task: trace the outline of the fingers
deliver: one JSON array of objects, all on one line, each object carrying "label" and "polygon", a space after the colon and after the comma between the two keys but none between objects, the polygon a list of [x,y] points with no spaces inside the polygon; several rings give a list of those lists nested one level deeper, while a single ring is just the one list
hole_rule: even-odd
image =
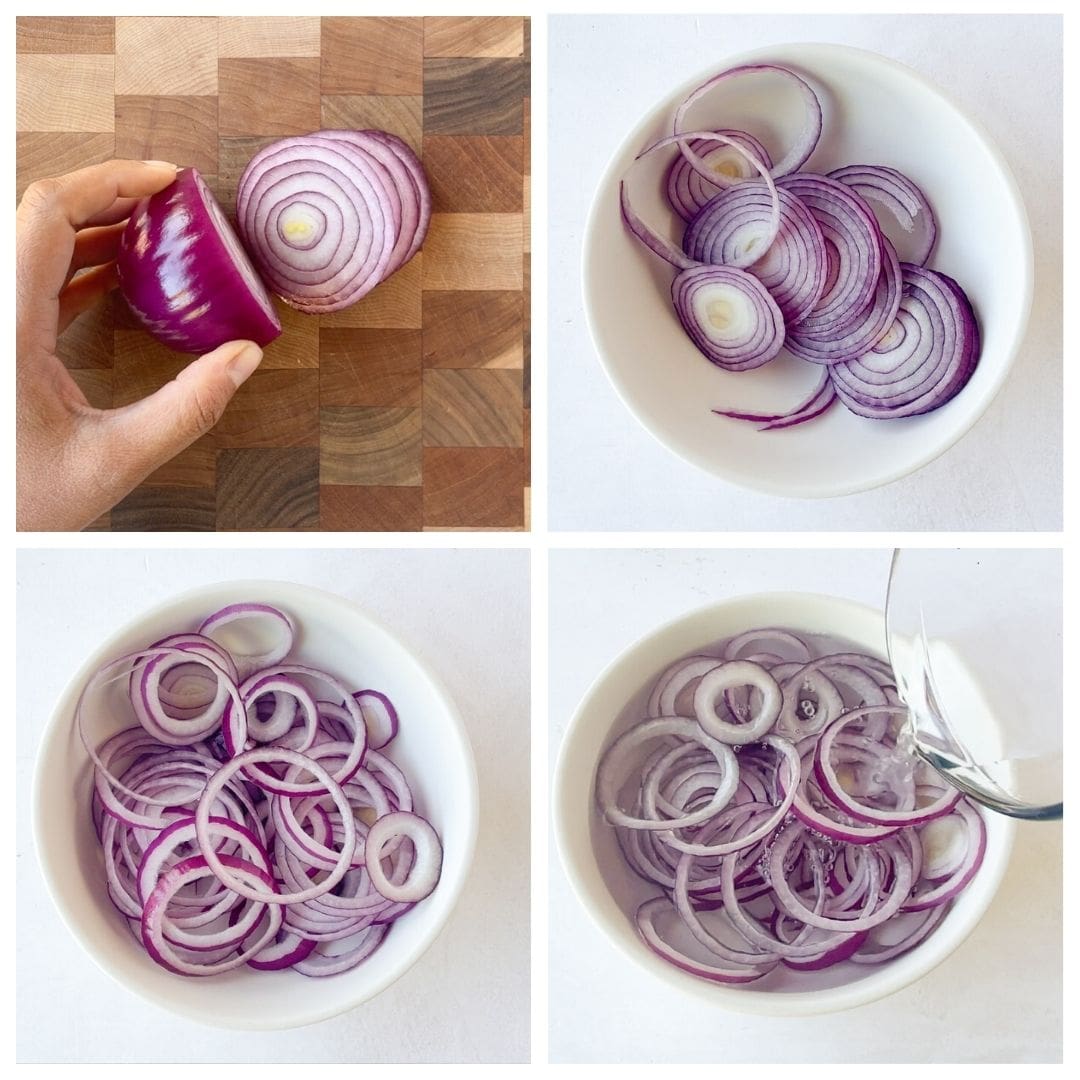
[{"label": "fingers", "polygon": [[126,220],[140,200],[129,197],[117,198],[110,207],[94,215],[87,220],[84,227],[108,225]]},{"label": "fingers", "polygon": [[113,261],[116,257],[121,237],[126,226],[126,222],[122,221],[114,225],[79,230],[76,237],[67,281],[78,271],[87,267],[98,266]]},{"label": "fingers", "polygon": [[59,295],[59,312],[57,322],[57,333],[61,335],[74,319],[97,303],[118,284],[115,261],[103,265],[95,266],[72,279]]},{"label": "fingers", "polygon": [[116,159],[87,167],[65,175],[36,182],[29,186],[20,205],[20,213],[26,206],[28,214],[64,220],[72,229],[84,226],[94,217],[110,210],[119,198],[142,198],[160,191],[175,179],[177,167],[169,163]]},{"label": "fingers", "polygon": [[120,473],[129,485],[128,490],[208,431],[218,422],[239,386],[254,372],[262,358],[262,351],[254,342],[236,341],[225,344],[191,363],[172,381],[150,396],[129,406],[101,415],[125,461]]},{"label": "fingers", "polygon": [[58,177],[35,182],[28,187],[17,210],[17,295],[20,321],[25,317],[39,322],[46,318],[67,280],[77,229],[86,225],[107,224],[114,215],[130,212],[132,200],[152,194],[165,187],[175,178],[176,167],[168,164],[115,160]]}]

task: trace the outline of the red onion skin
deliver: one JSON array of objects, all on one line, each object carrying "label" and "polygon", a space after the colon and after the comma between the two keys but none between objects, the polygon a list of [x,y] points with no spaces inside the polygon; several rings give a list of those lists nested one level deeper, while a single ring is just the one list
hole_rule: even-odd
[{"label": "red onion skin", "polygon": [[282,329],[268,295],[262,290],[268,310],[259,303],[226,247],[200,193],[201,179],[194,168],[180,169],[173,184],[137,204],[122,235],[116,261],[121,292],[140,323],[160,342],[181,352],[206,353],[231,340],[246,339],[264,347],[280,335]]}]

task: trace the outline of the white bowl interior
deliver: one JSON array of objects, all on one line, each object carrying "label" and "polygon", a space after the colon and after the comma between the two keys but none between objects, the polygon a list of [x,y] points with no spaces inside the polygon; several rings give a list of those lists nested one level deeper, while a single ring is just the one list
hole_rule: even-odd
[{"label": "white bowl interior", "polygon": [[655,977],[710,1002],[741,1011],[780,1015],[809,1015],[847,1008],[881,998],[915,981],[943,960],[973,930],[992,899],[1006,867],[1013,834],[1013,821],[987,812],[987,850],[982,868],[931,936],[910,952],[880,967],[843,963],[820,972],[774,972],[761,981],[737,987],[710,984],[679,970],[655,956],[639,939],[632,918],[641,902],[659,893],[630,870],[619,848],[614,829],[603,822],[594,802],[595,769],[603,750],[634,721],[634,706],[643,706],[656,675],[671,662],[719,640],[757,626],[777,626],[845,638],[877,654],[885,656],[884,614],[847,600],[807,594],[776,593],[735,598],[692,613],[664,627],[629,648],[599,678],[584,699],[567,732],[559,757],[553,799],[556,836],[563,863],[576,894],[609,939]]},{"label": "white bowl interior", "polygon": [[[911,69],[872,53],[845,46],[805,44],[772,47],[727,59],[672,92],[625,138],[598,187],[586,232],[583,267],[585,306],[593,338],[606,371],[624,402],[653,435],[684,459],[737,484],[762,491],[806,497],[836,495],[871,488],[910,473],[944,452],[976,422],[1001,386],[1024,334],[1032,291],[1031,243],[1025,210],[1012,173],[985,133],[938,90]],[[759,432],[757,426],[713,415],[713,407],[782,412],[801,400],[817,378],[816,369],[784,353],[754,372],[728,373],[707,362],[682,330],[669,298],[674,269],[646,251],[623,227],[618,208],[618,185],[637,153],[657,137],[671,133],[675,107],[710,74],[751,60],[770,61],[796,70],[816,89],[825,118],[821,142],[803,169],[824,172],[849,164],[886,164],[901,169],[924,189],[939,219],[938,243],[928,265],[955,278],[969,295],[982,331],[982,352],[978,368],[966,388],[947,405],[927,415],[888,421],[860,419],[839,404],[817,420],[781,431]],[[688,112],[688,124],[748,130],[778,158],[802,125],[802,106],[791,88],[772,76],[724,84]],[[680,245],[682,225],[663,195],[663,178],[676,149],[659,151],[636,165],[629,184],[634,206],[645,220]]]},{"label": "white bowl interior", "polygon": [[[299,1026],[332,1016],[373,997],[406,971],[430,945],[446,921],[462,889],[474,849],[477,826],[477,783],[469,740],[456,709],[434,677],[388,631],[348,601],[320,590],[289,583],[239,582],[205,587],[177,598],[133,620],[89,658],[66,689],[43,736],[38,757],[33,798],[37,850],[46,881],[65,923],[99,966],[120,983],[161,1007],[216,1026],[265,1029]],[[413,790],[418,812],[431,819],[445,846],[442,875],[435,893],[397,921],[376,953],[356,969],[334,977],[308,978],[291,971],[261,972],[246,967],[211,978],[186,978],[169,973],[149,959],[107,897],[102,855],[89,814],[92,774],[90,762],[72,724],[78,695],[90,677],[104,662],[176,631],[196,628],[203,617],[224,605],[241,600],[264,601],[290,612],[299,626],[293,656],[341,676],[348,685],[381,690],[393,700],[401,721],[400,732],[386,752],[404,771]],[[109,693],[94,696],[87,723],[96,743],[133,721],[129,714],[101,708]]]}]

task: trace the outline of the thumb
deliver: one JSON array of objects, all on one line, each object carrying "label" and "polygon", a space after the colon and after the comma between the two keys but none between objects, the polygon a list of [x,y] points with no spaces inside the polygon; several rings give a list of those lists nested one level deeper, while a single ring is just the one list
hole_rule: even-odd
[{"label": "thumb", "polygon": [[139,474],[134,484],[172,458],[216,425],[237,390],[257,368],[263,355],[259,346],[250,341],[234,341],[225,344],[189,364],[170,382],[148,397],[112,414],[112,419],[120,428],[116,434],[122,439],[132,471]]}]

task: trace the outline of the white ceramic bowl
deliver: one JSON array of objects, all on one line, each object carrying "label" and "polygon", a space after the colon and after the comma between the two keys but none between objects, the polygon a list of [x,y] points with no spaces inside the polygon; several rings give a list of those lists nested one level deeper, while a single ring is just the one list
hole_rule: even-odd
[{"label": "white ceramic bowl", "polygon": [[616,722],[631,701],[643,705],[656,675],[673,661],[718,640],[755,627],[771,625],[846,638],[884,657],[885,653],[884,614],[844,599],[795,593],[775,593],[735,597],[674,620],[630,647],[605,670],[587,693],[567,731],[558,759],[553,796],[555,837],[565,871],[580,902],[608,939],[655,979],[712,1004],[737,1011],[786,1016],[805,1016],[840,1010],[874,1001],[917,981],[954,951],[979,922],[996,892],[1008,862],[1014,830],[1012,820],[986,812],[988,837],[984,862],[975,878],[927,940],[905,955],[878,967],[842,963],[818,973],[771,973],[766,988],[754,983],[736,987],[708,983],[671,966],[651,952],[639,939],[632,917],[640,903],[658,892],[627,867],[612,828],[602,821],[594,802],[595,770],[603,750],[634,721]]},{"label": "white ceramic bowl", "polygon": [[[133,619],[87,659],[63,693],[41,741],[34,779],[33,812],[36,847],[46,882],[65,924],[102,970],[130,990],[164,1009],[219,1027],[271,1030],[305,1025],[334,1016],[377,995],[415,963],[436,938],[458,900],[472,860],[478,824],[478,798],[475,768],[467,733],[457,709],[434,675],[379,623],[350,602],[329,593],[297,584],[255,581],[215,584],[181,595]],[[72,723],[78,695],[94,672],[109,660],[179,630],[196,628],[201,618],[227,604],[242,600],[263,601],[291,612],[299,626],[294,654],[361,686],[387,692],[399,712],[402,727],[387,752],[404,771],[416,796],[417,809],[431,820],[445,845],[442,877],[433,894],[397,921],[380,949],[356,969],[334,977],[308,978],[291,971],[262,973],[246,967],[210,978],[187,978],[171,974],[148,957],[106,895],[103,861],[90,818],[91,765]],[[97,742],[132,721],[91,709],[89,727]]]},{"label": "white ceramic bowl", "polygon": [[[911,473],[943,453],[973,426],[1001,387],[1023,338],[1032,296],[1032,250],[1027,217],[1015,179],[987,134],[932,84],[910,68],[870,52],[839,45],[779,45],[725,59],[674,89],[622,142],[599,185],[586,230],[583,257],[584,302],[591,333],[606,372],[626,406],[659,441],[691,463],[738,485],[780,495],[806,497],[834,496],[876,487]],[[754,425],[715,416],[712,407],[782,412],[801,400],[816,380],[816,369],[784,353],[755,371],[729,374],[708,362],[684,333],[670,302],[672,268],[645,250],[621,224],[617,186],[638,152],[661,134],[670,134],[676,106],[711,74],[751,61],[774,62],[800,72],[818,91],[825,117],[821,142],[803,169],[826,172],[846,164],[887,164],[901,169],[923,187],[939,219],[938,243],[928,265],[955,278],[968,293],[982,330],[982,351],[978,367],[965,389],[944,407],[923,416],[888,421],[859,418],[838,403],[825,416],[789,429],[762,433]],[[723,126],[755,133],[772,152],[789,145],[802,123],[801,106],[790,88],[765,89],[735,80],[689,111],[687,121],[693,128]],[[665,202],[662,180],[671,156],[661,150],[635,167],[631,188],[638,213],[679,245],[682,223]]]}]

